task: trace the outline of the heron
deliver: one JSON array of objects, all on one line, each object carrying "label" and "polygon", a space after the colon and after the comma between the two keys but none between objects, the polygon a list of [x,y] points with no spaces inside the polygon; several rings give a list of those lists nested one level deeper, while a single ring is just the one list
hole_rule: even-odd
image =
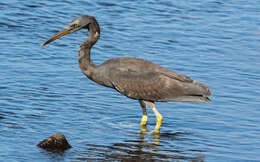
[{"label": "heron", "polygon": [[48,40],[41,44],[41,47],[46,45],[63,36],[77,31],[81,29],[85,29],[88,30],[88,37],[80,44],[78,52],[78,61],[81,71],[91,80],[103,86],[115,89],[117,91],[123,95],[134,100],[138,100],[142,109],[142,116],[140,124],[141,130],[147,127],[148,117],[146,107],[150,107],[154,113],[156,118],[156,124],[153,131],[156,132],[160,132],[160,128],[162,124],[163,117],[155,106],[155,102],[209,102],[211,101],[209,97],[211,93],[210,89],[205,85],[200,82],[193,80],[187,76],[168,69],[148,61],[142,59],[129,57],[119,57],[110,59],[99,65],[94,64],[91,58],[91,49],[100,38],[100,27],[95,17],[87,15],[80,15],[72,20],[64,29],[54,35]]}]

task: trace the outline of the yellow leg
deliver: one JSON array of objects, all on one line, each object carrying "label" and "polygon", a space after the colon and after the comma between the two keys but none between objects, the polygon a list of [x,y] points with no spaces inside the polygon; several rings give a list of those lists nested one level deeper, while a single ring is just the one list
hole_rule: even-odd
[{"label": "yellow leg", "polygon": [[160,132],[160,128],[162,124],[163,117],[159,112],[155,114],[156,116],[156,121],[157,119],[156,125],[154,129],[154,132]]},{"label": "yellow leg", "polygon": [[147,115],[143,115],[140,123],[141,126],[145,126],[146,125],[148,120],[148,116]]},{"label": "yellow leg", "polygon": [[146,133],[147,131],[146,125],[142,125],[140,126],[141,132]]},{"label": "yellow leg", "polygon": [[144,100],[145,105],[149,106],[153,111],[156,117],[157,122],[156,123],[156,127],[155,125],[154,131],[155,133],[159,133],[160,132],[160,128],[162,124],[163,117],[157,110],[153,102],[145,101]]},{"label": "yellow leg", "polygon": [[143,100],[139,100],[139,102],[142,108],[142,118],[140,123],[141,129],[142,132],[146,132],[147,131],[146,126],[148,119],[147,113],[146,110],[146,106]]}]

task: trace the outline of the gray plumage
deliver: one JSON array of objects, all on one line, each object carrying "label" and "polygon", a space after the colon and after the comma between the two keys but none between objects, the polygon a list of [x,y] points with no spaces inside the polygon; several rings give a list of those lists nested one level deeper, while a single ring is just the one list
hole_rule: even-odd
[{"label": "gray plumage", "polygon": [[93,70],[91,74],[85,73],[90,79],[105,86],[113,88],[120,92],[122,94],[130,98],[138,100],[144,100],[156,102],[163,101],[177,101],[208,102],[210,93],[209,89],[201,83],[195,81],[184,75],[182,75],[147,61],[136,58],[115,58],[107,61],[101,65],[94,67],[98,70]]},{"label": "gray plumage", "polygon": [[[160,66],[148,61],[136,58],[125,57],[121,58],[114,58],[107,61],[100,65],[96,65],[92,62],[90,54],[92,46],[97,42],[100,36],[100,28],[98,23],[94,17],[86,15],[81,15],[73,20],[65,29],[58,33],[42,44],[43,46],[65,35],[84,28],[89,30],[89,37],[81,43],[79,50],[78,59],[81,70],[88,78],[101,85],[115,89],[122,94],[128,97],[139,101],[143,109],[143,115],[146,115],[146,109],[144,112],[145,105],[156,108],[153,104],[155,102],[178,101],[191,102],[209,102],[210,100],[208,97],[211,93],[208,87],[201,83],[193,80],[187,76],[183,75]],[[159,115],[158,118],[163,119]],[[157,114],[160,114],[155,110]]]}]

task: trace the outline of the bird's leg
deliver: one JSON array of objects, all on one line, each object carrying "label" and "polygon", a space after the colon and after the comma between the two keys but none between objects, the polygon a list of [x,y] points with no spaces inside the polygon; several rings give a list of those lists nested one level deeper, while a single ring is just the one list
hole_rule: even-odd
[{"label": "bird's leg", "polygon": [[160,131],[160,127],[162,124],[163,117],[157,110],[153,102],[145,101],[144,101],[146,105],[150,107],[153,111],[156,117],[157,122],[156,123],[156,127],[155,125],[154,131],[155,133],[159,133]]},{"label": "bird's leg", "polygon": [[146,105],[143,100],[139,100],[140,106],[141,104],[142,112],[142,118],[140,123],[141,127],[142,132],[143,131],[146,131],[146,126],[148,119],[147,113],[146,110]]}]

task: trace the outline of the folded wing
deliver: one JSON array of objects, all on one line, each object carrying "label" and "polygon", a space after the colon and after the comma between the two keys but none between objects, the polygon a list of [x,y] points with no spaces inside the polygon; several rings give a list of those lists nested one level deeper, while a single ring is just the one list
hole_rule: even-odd
[{"label": "folded wing", "polygon": [[197,82],[184,75],[182,75],[164,68],[160,69],[155,69],[154,71],[150,71],[145,72],[145,71],[140,72],[129,69],[127,70],[125,69],[115,68],[111,70],[110,77],[110,81],[116,90],[122,94],[130,98],[136,99],[140,99],[150,101],[176,101],[209,102],[210,100],[208,97],[211,93],[208,87],[199,82]]}]

